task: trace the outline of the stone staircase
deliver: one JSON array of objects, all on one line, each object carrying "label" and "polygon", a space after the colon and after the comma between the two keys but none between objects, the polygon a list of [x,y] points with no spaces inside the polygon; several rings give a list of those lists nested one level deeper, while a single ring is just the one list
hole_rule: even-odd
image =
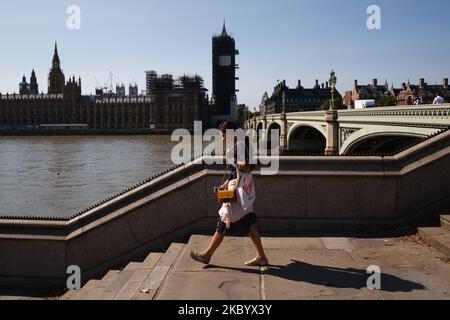
[{"label": "stone staircase", "polygon": [[450,259],[450,215],[442,215],[440,218],[441,223],[441,227],[435,227],[419,228],[419,234],[425,242],[440,252]]},{"label": "stone staircase", "polygon": [[59,299],[64,300],[153,300],[158,292],[165,279],[185,247],[185,244],[173,243],[165,253],[152,253],[142,262],[131,262],[121,271],[115,270],[111,270],[100,280],[92,280],[85,284],[85,286],[79,290],[75,290],[69,291]]}]

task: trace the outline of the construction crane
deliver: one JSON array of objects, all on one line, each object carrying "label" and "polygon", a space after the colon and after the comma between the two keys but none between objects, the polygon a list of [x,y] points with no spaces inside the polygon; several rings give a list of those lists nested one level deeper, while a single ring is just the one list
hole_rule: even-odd
[{"label": "construction crane", "polygon": [[113,94],[113,72],[110,72],[108,76],[107,82],[102,85],[101,86],[98,80],[96,76],[95,79],[95,80],[97,84],[97,89],[101,89],[102,90],[104,94]]}]

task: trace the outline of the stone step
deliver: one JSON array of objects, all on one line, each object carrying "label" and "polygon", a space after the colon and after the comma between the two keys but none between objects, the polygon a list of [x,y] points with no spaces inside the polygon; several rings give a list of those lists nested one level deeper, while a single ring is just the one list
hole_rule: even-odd
[{"label": "stone step", "polygon": [[88,290],[84,294],[82,293],[80,298],[78,299],[81,300],[99,300],[99,298],[105,291],[117,278],[121,272],[117,270],[110,270],[97,284],[97,285],[92,288]]},{"label": "stone step", "polygon": [[134,273],[133,271],[117,271],[113,270],[108,272],[102,280],[91,281],[84,287],[73,295],[69,296],[69,300],[112,300],[122,288]]},{"label": "stone step", "polygon": [[448,258],[450,258],[450,231],[441,227],[442,228],[419,228],[419,232],[420,236],[424,239],[424,241],[437,250],[443,254]]},{"label": "stone step", "polygon": [[73,290],[69,291],[61,297],[61,300],[81,300],[88,295],[91,291],[96,290],[99,288],[104,288],[108,286],[116,278],[120,271],[115,270],[111,270],[100,280],[91,280],[84,286],[79,290]]},{"label": "stone step", "polygon": [[108,286],[116,279],[120,272],[121,271],[115,270],[110,270],[101,280],[101,282],[102,286],[106,288]]},{"label": "stone step", "polygon": [[62,300],[79,300],[83,296],[90,290],[96,287],[100,282],[100,280],[90,280],[79,290],[71,290],[66,293],[61,299]]},{"label": "stone step", "polygon": [[150,253],[147,257],[143,262],[144,265],[147,266],[148,266],[153,269],[157,264],[161,258],[164,254],[162,253]]},{"label": "stone step", "polygon": [[101,288],[97,293],[94,298],[96,300],[113,300],[119,293],[122,289],[134,275],[135,271],[129,270],[124,270],[119,273],[117,277],[110,285],[105,288]]},{"label": "stone step", "polygon": [[450,215],[441,215],[440,220],[441,218],[441,227],[445,229],[450,231]]},{"label": "stone step", "polygon": [[[178,257],[181,253],[185,245],[173,243],[165,253],[150,253],[143,262],[131,262],[121,271],[111,270],[100,280],[90,280],[81,290],[67,292],[60,300],[130,300],[132,299],[141,300],[153,299],[154,296]],[[148,287],[153,294],[142,294],[140,290],[144,290]]]},{"label": "stone step", "polygon": [[133,270],[135,271],[133,275],[127,283],[117,295],[113,300],[131,300],[135,294],[136,295],[138,291],[155,267],[163,255],[162,253],[152,253],[141,263],[130,263],[124,270]]},{"label": "stone step", "polygon": [[173,243],[169,248],[166,253],[162,255],[146,279],[143,281],[138,289],[132,297],[132,300],[153,300],[156,296],[168,274],[183,251],[186,245],[178,243]]}]

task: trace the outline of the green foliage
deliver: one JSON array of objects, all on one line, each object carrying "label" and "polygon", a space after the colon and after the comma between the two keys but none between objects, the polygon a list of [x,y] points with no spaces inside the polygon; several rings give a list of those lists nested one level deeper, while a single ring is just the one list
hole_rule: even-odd
[{"label": "green foliage", "polygon": [[238,124],[243,124],[245,120],[251,119],[254,115],[255,114],[249,111],[249,107],[244,104],[240,104],[242,105],[238,105],[238,111],[237,109],[238,117]]},{"label": "green foliage", "polygon": [[395,97],[393,96],[384,96],[380,98],[376,101],[376,106],[378,107],[395,106],[397,105],[397,101]]},{"label": "green foliage", "polygon": [[[343,100],[341,97],[337,97],[336,99],[335,97],[335,109],[347,109],[347,107],[343,105]],[[326,110],[325,111],[330,109],[331,101],[331,99],[329,99],[324,101],[323,100],[322,106],[322,110]]]}]

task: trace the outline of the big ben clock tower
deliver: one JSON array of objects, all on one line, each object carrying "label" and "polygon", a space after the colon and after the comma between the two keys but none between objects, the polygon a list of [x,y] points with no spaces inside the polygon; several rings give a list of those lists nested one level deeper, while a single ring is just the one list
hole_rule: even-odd
[{"label": "big ben clock tower", "polygon": [[216,121],[225,120],[236,121],[236,112],[237,106],[236,91],[236,70],[238,67],[236,64],[236,57],[239,53],[235,45],[235,40],[227,32],[226,27],[224,22],[222,33],[220,35],[213,37],[213,98],[213,116]]}]

